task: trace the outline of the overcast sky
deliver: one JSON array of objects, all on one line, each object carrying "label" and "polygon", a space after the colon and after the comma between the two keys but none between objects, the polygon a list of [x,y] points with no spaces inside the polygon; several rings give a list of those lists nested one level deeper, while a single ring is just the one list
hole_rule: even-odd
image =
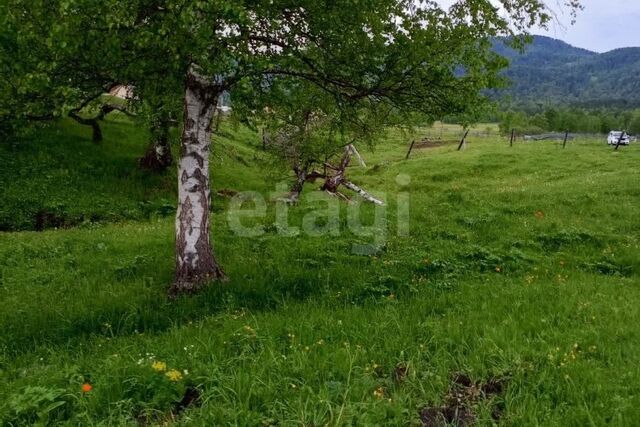
[{"label": "overcast sky", "polygon": [[[599,52],[603,52],[622,47],[640,47],[640,0],[582,0],[586,9],[578,14],[576,25],[570,26],[570,16],[558,16],[561,25],[551,24],[548,31],[534,30],[535,34],[541,34],[560,39],[575,46]],[[437,0],[442,6],[451,4],[455,0]],[[549,0],[548,4],[555,5],[557,0]]]},{"label": "overcast sky", "polygon": [[569,16],[559,17],[565,21],[564,26],[552,25],[547,32],[539,31],[535,32],[564,40],[572,45],[599,52],[603,52],[622,47],[640,47],[640,0],[584,0],[585,10],[579,13],[576,24],[571,27]]}]

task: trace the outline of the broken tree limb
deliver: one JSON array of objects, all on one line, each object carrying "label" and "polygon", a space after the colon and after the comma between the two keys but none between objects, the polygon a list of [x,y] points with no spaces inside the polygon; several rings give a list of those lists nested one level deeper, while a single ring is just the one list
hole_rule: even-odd
[{"label": "broken tree limb", "polygon": [[294,171],[296,175],[296,179],[290,191],[286,196],[278,198],[278,200],[283,201],[287,203],[297,203],[299,199],[301,193],[305,182],[315,182],[316,179],[321,178],[325,178],[325,175],[315,170],[308,172],[308,168],[301,168],[297,167],[294,167]]},{"label": "broken tree limb", "polygon": [[347,196],[339,191],[333,192],[326,190],[325,191],[326,193],[334,197],[337,197],[345,201],[345,202],[350,203],[351,201],[351,199]]},{"label": "broken tree limb", "polygon": [[351,156],[354,153],[352,144],[346,146],[339,167],[336,167],[326,163],[325,166],[335,171],[335,174],[331,176],[326,176],[322,189],[333,195],[349,200],[350,199],[338,191],[338,187],[342,185],[351,190],[357,193],[367,201],[379,205],[384,205],[384,202],[374,197],[364,190],[355,184],[345,179],[345,171],[349,164]]},{"label": "broken tree limb", "polygon": [[386,204],[382,201],[374,197],[360,187],[353,183],[349,181],[344,180],[342,183],[345,187],[357,193],[364,199],[369,202],[382,206]]},{"label": "broken tree limb", "polygon": [[349,144],[348,147],[353,155],[355,155],[358,160],[360,165],[365,168],[366,168],[366,165],[363,159],[353,144]]},{"label": "broken tree limb", "polygon": [[327,176],[323,185],[321,189],[328,191],[332,193],[336,193],[338,186],[343,182],[344,178],[345,171],[349,164],[351,155],[351,150],[347,144],[339,166],[335,167],[327,164],[327,167],[331,167],[336,173],[331,176]]}]

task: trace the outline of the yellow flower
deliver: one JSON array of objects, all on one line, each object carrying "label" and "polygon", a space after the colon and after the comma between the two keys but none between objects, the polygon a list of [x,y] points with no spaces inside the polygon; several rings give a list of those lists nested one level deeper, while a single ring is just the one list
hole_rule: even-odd
[{"label": "yellow flower", "polygon": [[166,363],[159,361],[154,361],[151,368],[158,372],[164,372],[167,368],[167,367]]},{"label": "yellow flower", "polygon": [[373,393],[376,398],[381,399],[384,395],[384,389],[381,387],[379,387],[375,389]]},{"label": "yellow flower", "polygon": [[182,373],[174,369],[173,369],[169,371],[164,374],[169,378],[170,381],[176,382],[182,379],[183,377]]}]

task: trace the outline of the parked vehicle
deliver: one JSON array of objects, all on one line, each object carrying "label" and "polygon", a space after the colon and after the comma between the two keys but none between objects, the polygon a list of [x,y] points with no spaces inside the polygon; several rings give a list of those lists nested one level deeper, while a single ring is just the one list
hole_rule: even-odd
[{"label": "parked vehicle", "polygon": [[607,141],[608,145],[618,145],[616,144],[625,145],[629,145],[630,141],[630,137],[629,136],[626,132],[622,131],[611,131],[608,136]]}]

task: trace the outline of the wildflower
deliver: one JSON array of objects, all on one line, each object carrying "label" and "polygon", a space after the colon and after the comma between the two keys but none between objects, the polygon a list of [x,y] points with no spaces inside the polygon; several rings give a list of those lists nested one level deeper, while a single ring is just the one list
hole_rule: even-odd
[{"label": "wildflower", "polygon": [[156,361],[152,364],[152,369],[158,372],[162,372],[166,371],[167,367],[166,362]]},{"label": "wildflower", "polygon": [[377,388],[376,388],[373,393],[375,397],[379,399],[383,398],[384,394],[384,390],[381,386]]},{"label": "wildflower", "polygon": [[81,388],[82,392],[85,393],[91,392],[93,388],[91,384],[89,383],[84,383]]},{"label": "wildflower", "polygon": [[499,273],[501,272],[501,268],[500,266],[496,266],[495,269],[495,271]]},{"label": "wildflower", "polygon": [[174,369],[172,369],[165,373],[165,374],[169,379],[171,381],[176,382],[182,379],[183,377],[182,373]]},{"label": "wildflower", "polygon": [[396,295],[392,293],[387,297],[390,300],[394,300],[396,299]]},{"label": "wildflower", "polygon": [[545,216],[544,212],[543,212],[540,210],[539,210],[535,212],[535,217],[538,219],[543,219]]}]

